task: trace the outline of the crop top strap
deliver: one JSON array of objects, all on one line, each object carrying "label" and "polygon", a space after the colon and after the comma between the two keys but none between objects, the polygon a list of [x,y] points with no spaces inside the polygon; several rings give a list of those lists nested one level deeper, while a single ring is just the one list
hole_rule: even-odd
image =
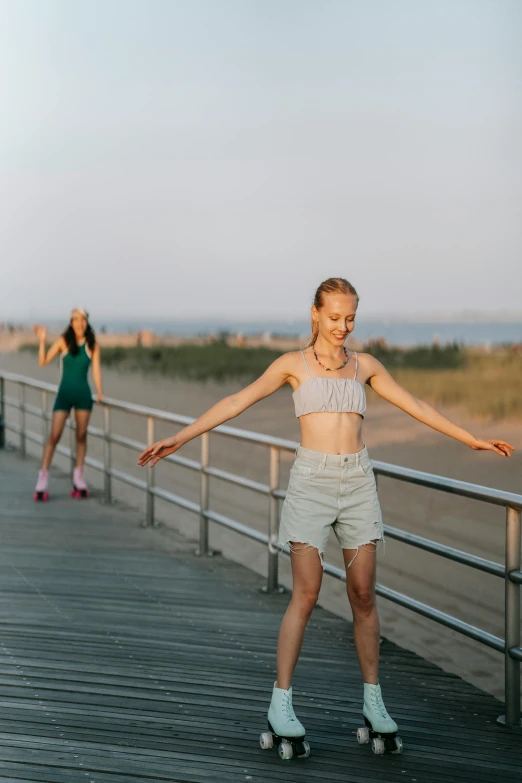
[{"label": "crop top strap", "polygon": [[305,365],[307,369],[309,376],[312,377],[305,355],[303,351],[301,351]]},{"label": "crop top strap", "polygon": [[354,380],[356,380],[358,368],[358,354],[355,352],[354,352],[356,364],[355,369]]}]

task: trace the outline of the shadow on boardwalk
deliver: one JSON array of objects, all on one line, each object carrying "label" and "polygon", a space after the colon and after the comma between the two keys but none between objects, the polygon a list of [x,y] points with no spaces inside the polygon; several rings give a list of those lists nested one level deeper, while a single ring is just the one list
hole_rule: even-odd
[{"label": "shadow on boardwalk", "polygon": [[313,753],[309,759],[280,762],[275,749],[264,753],[258,746],[274,678],[276,634],[289,595],[269,596],[260,593],[261,577],[222,558],[200,560],[192,554],[195,545],[169,531],[141,529],[139,512],[98,502],[71,500],[68,480],[57,473],[51,479],[52,502],[36,505],[31,499],[37,465],[13,452],[0,452],[0,733],[0,779],[4,782],[25,781],[118,783],[165,781],[223,783],[236,781],[306,783],[310,781],[418,781],[514,781],[520,773],[522,758],[519,732],[502,729],[495,722],[503,707],[494,698],[389,642],[383,642],[381,677],[386,703],[398,722],[406,750],[402,756],[377,757],[355,741],[355,730],[361,723],[361,684],[349,624],[319,608],[314,612],[294,682],[296,712],[306,726]]}]

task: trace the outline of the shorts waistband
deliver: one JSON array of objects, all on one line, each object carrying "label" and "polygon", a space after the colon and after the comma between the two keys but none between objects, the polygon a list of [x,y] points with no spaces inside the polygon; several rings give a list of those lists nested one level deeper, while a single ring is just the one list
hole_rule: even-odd
[{"label": "shorts waistband", "polygon": [[366,446],[360,451],[356,453],[334,454],[323,453],[308,449],[302,446],[298,446],[295,453],[297,458],[304,458],[317,464],[323,466],[329,465],[336,466],[343,466],[358,465],[362,459],[369,459],[368,452]]}]

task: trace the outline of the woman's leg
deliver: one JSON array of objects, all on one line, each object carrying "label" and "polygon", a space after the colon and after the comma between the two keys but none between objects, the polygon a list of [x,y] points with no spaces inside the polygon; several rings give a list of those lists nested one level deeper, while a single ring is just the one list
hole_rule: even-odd
[{"label": "woman's leg", "polygon": [[[398,728],[397,724],[389,714],[384,704],[378,679],[379,659],[380,628],[376,605],[375,586],[376,556],[376,542],[363,546],[357,550],[343,550],[347,573],[347,589],[353,615],[354,633],[354,640],[364,684],[364,697],[363,714],[370,727],[383,736],[396,734]],[[401,752],[397,743],[385,747],[389,750]]]},{"label": "woman's leg", "polygon": [[41,467],[42,470],[49,470],[56,447],[61,437],[69,412],[67,411],[58,410],[53,412],[51,423],[51,431],[43,452]]},{"label": "woman's leg", "polygon": [[80,467],[84,465],[87,445],[87,430],[91,414],[91,410],[75,410],[76,430],[76,466]]},{"label": "woman's leg", "polygon": [[347,578],[347,591],[353,615],[354,641],[364,683],[378,684],[378,677],[380,632],[380,627],[376,604],[375,584],[376,568],[376,543],[360,546],[358,551],[351,549],[343,549]]},{"label": "woman's leg", "polygon": [[292,543],[291,561],[293,580],[293,588],[292,597],[282,621],[278,640],[277,659],[277,687],[286,690],[290,688],[293,673],[300,653],[307,624],[318,597],[323,575],[323,569],[321,559],[317,549],[311,547],[307,544],[297,543]]}]

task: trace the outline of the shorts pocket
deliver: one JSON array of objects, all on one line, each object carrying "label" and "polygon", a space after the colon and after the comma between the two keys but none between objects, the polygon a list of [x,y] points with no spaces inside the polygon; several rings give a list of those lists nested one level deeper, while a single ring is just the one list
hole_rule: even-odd
[{"label": "shorts pocket", "polygon": [[371,461],[368,459],[364,459],[358,463],[357,470],[358,474],[362,476],[373,476],[373,467]]},{"label": "shorts pocket", "polygon": [[291,475],[298,477],[311,479],[318,475],[322,469],[322,465],[314,462],[310,462],[302,458],[297,458],[294,463],[291,470]]}]

